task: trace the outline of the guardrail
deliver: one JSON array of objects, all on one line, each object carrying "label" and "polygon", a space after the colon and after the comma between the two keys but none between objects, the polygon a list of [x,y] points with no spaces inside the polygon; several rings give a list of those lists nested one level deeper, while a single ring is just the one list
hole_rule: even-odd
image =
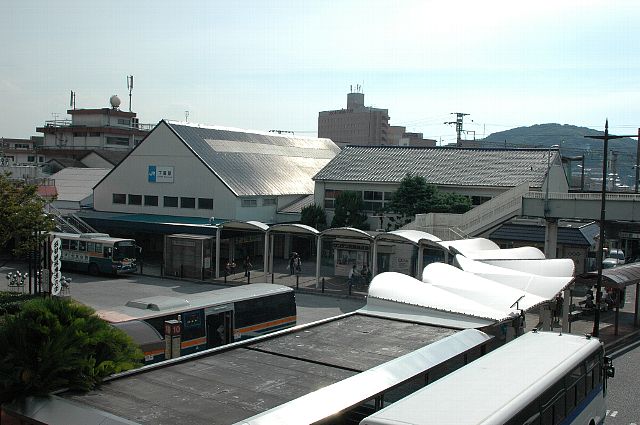
[{"label": "guardrail", "polygon": [[110,127],[122,129],[149,131],[153,129],[156,124],[137,123],[133,123],[129,125],[109,125],[101,124],[93,126],[81,125],[73,124],[71,120],[50,120],[45,122],[45,127],[50,128],[63,128],[72,127],[75,129],[82,130],[80,129],[85,128]]},{"label": "guardrail", "polygon": [[522,198],[524,194],[531,193],[529,183],[526,182],[501,194],[463,214],[439,213],[420,214],[416,216],[416,220],[403,228],[408,229],[424,230],[444,240],[451,240],[467,238],[482,229],[493,224],[504,221],[518,214],[522,206]]}]

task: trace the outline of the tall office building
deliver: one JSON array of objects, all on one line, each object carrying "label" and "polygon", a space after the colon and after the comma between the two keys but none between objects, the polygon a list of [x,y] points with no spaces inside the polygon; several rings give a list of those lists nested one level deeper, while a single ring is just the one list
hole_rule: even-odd
[{"label": "tall office building", "polygon": [[359,85],[347,95],[347,108],[343,109],[319,112],[318,123],[318,137],[330,139],[340,146],[353,145],[388,145],[393,144],[389,136],[389,119],[388,110],[364,106],[364,95]]}]

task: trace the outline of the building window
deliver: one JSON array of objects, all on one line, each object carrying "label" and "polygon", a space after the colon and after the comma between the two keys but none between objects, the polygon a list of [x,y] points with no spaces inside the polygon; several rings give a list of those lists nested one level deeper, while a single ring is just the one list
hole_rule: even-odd
[{"label": "building window", "polygon": [[257,199],[242,199],[241,202],[241,206],[244,207],[257,207]]},{"label": "building window", "polygon": [[128,204],[131,205],[141,205],[142,203],[142,195],[130,194],[128,196]]},{"label": "building window", "polygon": [[158,196],[149,195],[145,195],[144,198],[144,205],[147,206],[158,206]]},{"label": "building window", "polygon": [[101,133],[99,132],[90,132],[89,135],[91,137],[100,137],[101,135]]},{"label": "building window", "polygon": [[180,207],[183,208],[195,208],[195,198],[189,197],[181,197],[180,200]]},{"label": "building window", "polygon": [[125,125],[129,126],[130,124],[130,120],[128,119],[118,119],[117,123],[121,125]]},{"label": "building window", "polygon": [[107,137],[106,139],[106,143],[109,144],[127,146],[129,145],[129,139],[126,137]]},{"label": "building window", "polygon": [[263,198],[262,205],[265,206],[276,206],[277,204],[277,199],[275,198]]},{"label": "building window", "polygon": [[86,133],[78,132],[73,132],[73,137],[83,137],[87,134]]},{"label": "building window", "polygon": [[163,203],[164,207],[178,207],[178,197],[164,196],[163,199]]},{"label": "building window", "polygon": [[381,210],[383,206],[382,200],[383,198],[383,192],[371,191],[364,191],[363,197],[364,201],[364,210],[376,212]]},{"label": "building window", "polygon": [[27,162],[35,162],[35,156],[33,155],[28,155],[27,158]]},{"label": "building window", "polygon": [[212,210],[213,208],[213,199],[209,198],[198,198],[198,208],[201,209],[205,209]]},{"label": "building window", "polygon": [[330,189],[325,189],[325,193],[324,208],[327,209],[331,209],[335,208],[335,200],[342,191],[338,190]]},{"label": "building window", "polygon": [[112,195],[112,202],[115,204],[125,204],[126,202],[126,194],[122,194],[114,193]]},{"label": "building window", "polygon": [[29,149],[29,144],[25,144],[17,143],[13,146],[17,149]]},{"label": "building window", "polygon": [[488,201],[492,198],[491,197],[485,196],[472,196],[471,199],[471,204],[475,206],[483,204],[483,203]]},{"label": "building window", "polygon": [[39,156],[38,159],[39,162],[44,162],[44,156]]}]

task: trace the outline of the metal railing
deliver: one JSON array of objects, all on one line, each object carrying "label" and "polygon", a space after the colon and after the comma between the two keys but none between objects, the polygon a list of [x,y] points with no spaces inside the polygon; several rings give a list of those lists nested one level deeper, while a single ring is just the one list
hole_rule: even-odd
[{"label": "metal railing", "polygon": [[53,216],[58,230],[63,232],[79,234],[82,233],[97,233],[97,231],[79,217],[72,213],[66,215],[52,205],[50,203],[46,208],[47,212]]},{"label": "metal railing", "polygon": [[128,125],[121,124],[111,125],[106,124],[90,125],[83,125],[73,124],[72,120],[49,120],[45,122],[45,127],[50,128],[63,128],[72,127],[76,129],[80,130],[84,128],[95,127],[110,127],[122,129],[149,131],[155,127],[155,124],[137,123],[132,123]]},{"label": "metal railing", "polygon": [[501,194],[463,214],[439,213],[419,214],[414,221],[402,229],[413,229],[425,231],[445,240],[465,239],[494,224],[501,223],[519,214],[522,207],[522,197],[526,194],[536,192],[529,192],[530,188],[529,183],[526,182]]}]

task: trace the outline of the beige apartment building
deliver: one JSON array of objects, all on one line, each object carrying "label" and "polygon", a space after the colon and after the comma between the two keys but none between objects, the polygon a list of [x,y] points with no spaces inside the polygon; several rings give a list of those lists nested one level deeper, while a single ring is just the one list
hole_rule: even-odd
[{"label": "beige apartment building", "polygon": [[347,93],[347,108],[343,109],[319,112],[318,121],[318,138],[330,138],[340,147],[348,145],[390,145],[389,124],[388,110],[364,106],[364,93],[359,92],[359,85],[355,92]]},{"label": "beige apartment building", "polygon": [[421,133],[407,132],[405,126],[390,126],[388,109],[383,109],[364,106],[364,93],[360,92],[361,87],[356,85],[356,91],[351,91],[347,96],[347,108],[338,110],[320,112],[318,119],[318,138],[329,138],[341,147],[349,145],[370,146],[401,146],[424,147],[436,147],[436,141],[431,139],[424,139]]}]

